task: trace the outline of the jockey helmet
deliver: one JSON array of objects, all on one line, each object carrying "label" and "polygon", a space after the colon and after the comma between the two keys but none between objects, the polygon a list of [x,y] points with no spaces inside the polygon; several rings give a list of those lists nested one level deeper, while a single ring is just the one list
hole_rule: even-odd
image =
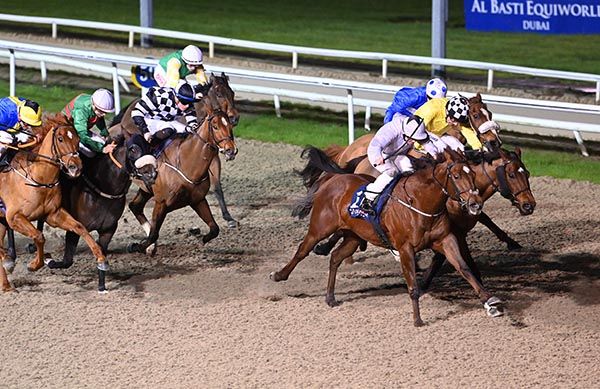
[{"label": "jockey helmet", "polygon": [[191,104],[197,101],[195,92],[193,86],[188,83],[182,83],[176,90],[176,95],[180,102],[184,104]]},{"label": "jockey helmet", "polygon": [[18,114],[21,121],[31,126],[40,126],[42,123],[41,118],[42,114],[42,110],[38,103],[31,100],[25,100],[22,105],[20,105]]},{"label": "jockey helmet", "polygon": [[115,111],[114,103],[114,99],[112,93],[106,89],[101,88],[97,90],[93,93],[91,98],[93,103],[94,107],[101,111],[106,113]]},{"label": "jockey helmet", "polygon": [[196,46],[192,45],[188,45],[183,49],[182,54],[182,58],[186,64],[193,65],[202,65],[203,61],[203,55],[201,50]]},{"label": "jockey helmet", "polygon": [[402,123],[403,132],[405,136],[414,140],[421,141],[427,139],[428,137],[422,118],[414,114],[413,116],[405,118]]},{"label": "jockey helmet", "polygon": [[469,107],[467,98],[460,96],[455,96],[449,100],[446,104],[446,116],[452,118],[460,123],[464,124],[468,123],[468,113]]},{"label": "jockey helmet", "polygon": [[429,81],[426,85],[426,95],[430,98],[442,98],[446,96],[447,91],[447,87],[446,83],[442,80],[438,78],[434,78]]}]

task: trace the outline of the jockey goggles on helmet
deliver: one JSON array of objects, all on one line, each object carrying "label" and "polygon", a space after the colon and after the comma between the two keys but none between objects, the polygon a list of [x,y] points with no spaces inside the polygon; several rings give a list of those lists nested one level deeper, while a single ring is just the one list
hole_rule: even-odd
[{"label": "jockey goggles on helmet", "polygon": [[194,93],[194,88],[188,83],[184,83],[176,89],[176,95],[180,102],[187,105],[192,104],[197,101],[195,91]]}]

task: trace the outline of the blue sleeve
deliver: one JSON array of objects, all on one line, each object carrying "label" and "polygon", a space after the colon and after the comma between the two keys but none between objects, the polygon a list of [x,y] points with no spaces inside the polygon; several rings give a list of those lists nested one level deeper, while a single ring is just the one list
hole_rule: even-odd
[{"label": "blue sleeve", "polygon": [[397,112],[407,116],[411,116],[414,112],[417,109],[427,101],[425,90],[425,87],[414,88],[406,87],[396,92],[392,104],[387,108],[384,119],[384,123],[388,123]]}]

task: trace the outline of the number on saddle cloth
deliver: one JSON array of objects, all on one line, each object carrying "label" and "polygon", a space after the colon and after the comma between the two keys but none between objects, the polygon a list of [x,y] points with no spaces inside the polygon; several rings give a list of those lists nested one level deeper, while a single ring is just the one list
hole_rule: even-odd
[{"label": "number on saddle cloth", "polygon": [[154,79],[154,67],[150,66],[146,66],[134,65],[131,69],[131,79],[135,86],[141,89],[154,87],[158,85]]}]

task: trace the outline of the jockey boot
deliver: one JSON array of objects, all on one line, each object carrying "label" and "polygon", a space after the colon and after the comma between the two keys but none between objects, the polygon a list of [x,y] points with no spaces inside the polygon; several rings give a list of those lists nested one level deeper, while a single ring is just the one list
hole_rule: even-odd
[{"label": "jockey boot", "polygon": [[384,172],[376,178],[374,182],[367,185],[365,189],[365,197],[361,204],[361,209],[366,212],[370,214],[374,215],[375,213],[374,207],[377,199],[381,193],[386,187],[393,179],[393,176],[388,175]]},{"label": "jockey boot", "polygon": [[365,197],[362,201],[359,208],[367,214],[374,216],[376,213],[375,209],[375,205],[377,200],[378,195],[376,198],[372,200]]},{"label": "jockey boot", "polygon": [[11,149],[7,149],[2,155],[0,158],[0,173],[4,172],[9,170],[11,165],[10,164],[15,153],[15,151]]},{"label": "jockey boot", "polygon": [[177,132],[172,128],[165,128],[163,129],[158,131],[154,133],[153,137],[155,138],[161,142],[167,139]]}]

